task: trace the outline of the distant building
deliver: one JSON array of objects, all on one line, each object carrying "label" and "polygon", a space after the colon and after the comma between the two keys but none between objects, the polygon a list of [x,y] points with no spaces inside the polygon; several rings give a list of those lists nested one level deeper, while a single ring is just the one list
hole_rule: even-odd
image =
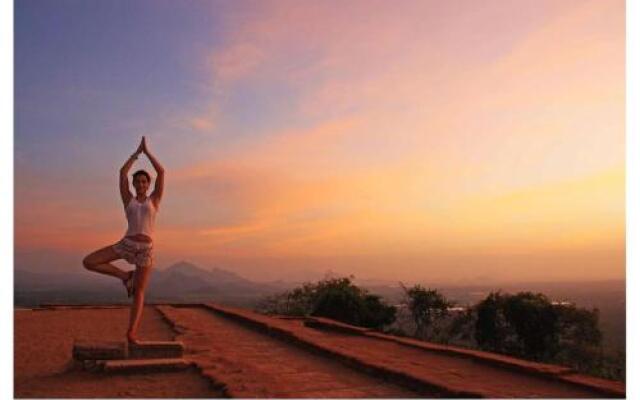
[{"label": "distant building", "polygon": [[564,300],[562,301],[551,301],[551,304],[554,305],[571,306],[575,306],[575,303],[568,301],[564,301]]}]

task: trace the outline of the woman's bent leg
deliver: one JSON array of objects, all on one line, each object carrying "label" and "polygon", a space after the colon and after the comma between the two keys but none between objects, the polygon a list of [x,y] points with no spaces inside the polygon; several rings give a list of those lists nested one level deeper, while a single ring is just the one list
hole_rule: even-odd
[{"label": "woman's bent leg", "polygon": [[112,246],[106,246],[90,254],[83,259],[83,265],[89,270],[103,274],[113,276],[123,280],[128,277],[128,273],[110,263],[110,262],[121,258],[113,249]]},{"label": "woman's bent leg", "polygon": [[134,300],[131,307],[130,315],[129,328],[127,332],[127,339],[131,342],[137,342],[136,337],[137,332],[141,318],[144,304],[144,296],[151,270],[151,266],[145,267],[141,267],[137,266],[134,281]]}]

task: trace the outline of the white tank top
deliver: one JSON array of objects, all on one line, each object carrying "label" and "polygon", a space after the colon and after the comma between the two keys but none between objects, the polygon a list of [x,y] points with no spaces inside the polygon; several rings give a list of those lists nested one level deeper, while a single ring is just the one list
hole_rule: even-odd
[{"label": "white tank top", "polygon": [[125,210],[128,223],[128,229],[124,236],[129,236],[139,234],[144,234],[150,237],[153,237],[155,218],[157,210],[148,195],[146,199],[142,204],[133,195]]}]

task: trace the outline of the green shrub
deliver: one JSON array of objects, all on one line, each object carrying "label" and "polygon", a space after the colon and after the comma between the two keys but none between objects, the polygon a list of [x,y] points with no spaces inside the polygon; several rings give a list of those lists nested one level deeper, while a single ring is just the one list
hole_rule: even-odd
[{"label": "green shrub", "polygon": [[395,322],[395,308],[384,303],[380,297],[369,293],[364,289],[358,287],[352,283],[353,276],[340,278],[326,278],[316,283],[306,283],[289,291],[268,297],[262,301],[258,307],[258,311],[273,314],[304,316],[320,316],[359,326],[380,329],[385,325]]},{"label": "green shrub", "polygon": [[426,289],[420,285],[415,285],[410,288],[405,287],[401,282],[401,286],[405,292],[405,297],[402,303],[406,304],[410,311],[416,326],[414,336],[418,338],[425,338],[427,330],[435,321],[444,317],[448,314],[448,308],[454,304],[450,302],[440,293],[434,289]]}]

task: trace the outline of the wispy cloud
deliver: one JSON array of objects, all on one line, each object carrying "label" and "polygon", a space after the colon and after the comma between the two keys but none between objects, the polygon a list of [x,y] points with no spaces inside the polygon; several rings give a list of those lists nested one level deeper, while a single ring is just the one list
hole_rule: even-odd
[{"label": "wispy cloud", "polygon": [[[572,264],[564,267],[567,275],[577,272],[581,249],[623,247],[618,234],[624,223],[623,185],[624,141],[624,1],[574,1],[472,2],[408,1],[398,4],[385,1],[315,2],[282,1],[234,4],[219,20],[218,35],[210,46],[199,44],[189,81],[194,93],[167,114],[148,115],[145,126],[167,164],[167,189],[158,223],[158,248],[170,254],[197,254],[208,259],[280,259],[283,270],[305,259],[331,256],[339,266],[356,257],[369,257],[368,273],[384,275],[382,264],[406,261],[405,272],[429,262],[431,272],[445,276],[463,251],[482,253],[486,272],[497,254],[508,254],[512,262],[527,249],[543,252],[575,252]],[[73,189],[66,185],[37,188],[44,179],[34,179],[20,194],[17,237],[22,245],[73,247],[75,243],[89,244],[117,234],[123,218],[117,206],[100,213],[116,203],[117,193],[108,201],[95,195],[85,208],[65,199]],[[31,214],[28,207],[40,204],[33,199],[55,190],[48,203]],[[608,274],[606,265],[593,266],[593,276]],[[77,239],[71,231],[97,228]],[[471,272],[460,266],[458,277]]]}]

